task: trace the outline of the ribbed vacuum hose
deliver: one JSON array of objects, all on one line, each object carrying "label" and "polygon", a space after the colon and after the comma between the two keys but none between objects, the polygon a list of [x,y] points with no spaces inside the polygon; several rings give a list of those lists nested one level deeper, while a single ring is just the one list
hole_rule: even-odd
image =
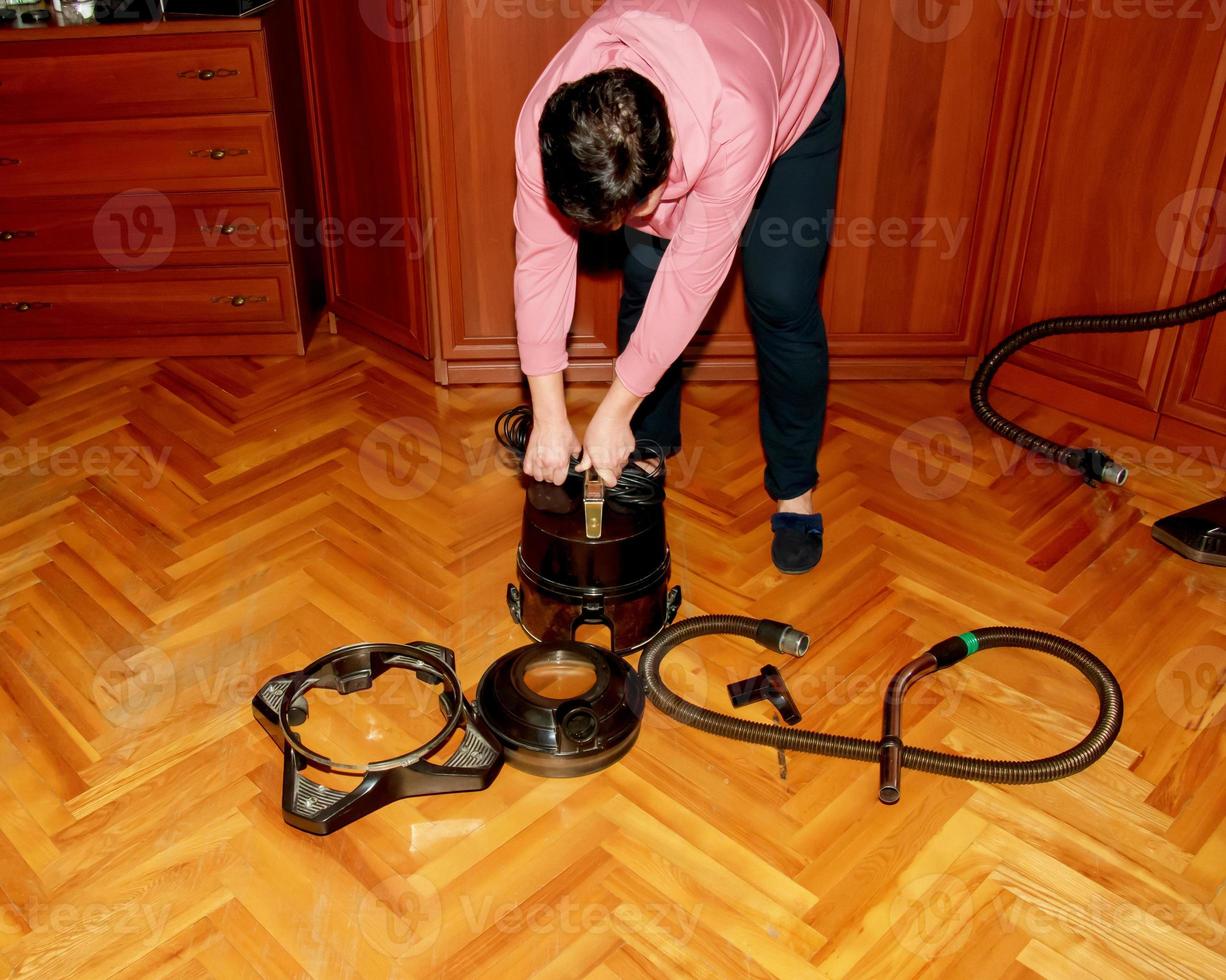
[{"label": "ribbed vacuum hose", "polygon": [[[1077,644],[1054,635],[1022,628],[995,627],[977,630],[937,645],[927,656],[937,655],[932,669],[948,666],[968,655],[964,638],[970,638],[977,649],[1009,647],[1043,651],[1075,667],[1091,682],[1098,694],[1101,709],[1091,730],[1075,747],[1046,758],[1028,761],[988,760],[903,745],[900,760],[903,767],[951,777],[1007,784],[1039,783],[1077,774],[1102,757],[1118,736],[1123,717],[1123,699],[1117,680],[1098,658]],[[866,762],[880,762],[884,742],[817,732],[737,718],[693,704],[669,689],[661,677],[661,664],[672,649],[699,636],[719,634],[752,638],[769,649],[787,649],[777,641],[779,624],[741,616],[711,615],[685,620],[664,630],[645,650],[638,668],[647,696],[658,709],[688,726],[725,738],[797,752],[824,755]],[[963,641],[962,652],[953,659],[943,655],[954,641]]]},{"label": "ribbed vacuum hose", "polygon": [[1226,311],[1226,289],[1207,298],[1178,307],[1133,314],[1061,317],[1048,319],[1025,327],[1007,337],[988,354],[978,369],[971,385],[971,404],[976,415],[992,431],[1029,451],[1080,472],[1090,481],[1124,484],[1128,472],[1098,450],[1070,447],[1042,437],[998,413],[990,403],[989,390],[995,376],[1005,362],[1022,348],[1042,339],[1058,335],[1093,333],[1127,333],[1180,327],[1211,318]]}]

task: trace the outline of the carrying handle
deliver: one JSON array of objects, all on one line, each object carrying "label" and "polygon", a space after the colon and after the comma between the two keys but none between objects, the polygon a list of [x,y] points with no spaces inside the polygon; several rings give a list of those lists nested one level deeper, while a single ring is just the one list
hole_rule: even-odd
[{"label": "carrying handle", "polygon": [[587,539],[596,540],[601,537],[603,528],[603,512],[605,496],[605,485],[593,465],[585,472],[584,487],[584,494],[585,530]]}]

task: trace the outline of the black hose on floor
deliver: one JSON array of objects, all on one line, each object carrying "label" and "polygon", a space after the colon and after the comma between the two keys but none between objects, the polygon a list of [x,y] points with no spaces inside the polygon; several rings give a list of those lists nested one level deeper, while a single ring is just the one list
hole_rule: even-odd
[{"label": "black hose on floor", "polygon": [[[678,645],[700,636],[718,634],[751,638],[767,649],[801,656],[807,647],[809,638],[782,624],[740,616],[708,615],[686,620],[669,627],[647,646],[638,667],[647,696],[660,711],[691,727],[725,738],[797,752],[823,755],[882,764],[882,802],[897,802],[897,767],[908,768],[951,777],[1007,784],[1036,783],[1060,779],[1080,772],[1102,757],[1117,738],[1123,719],[1123,697],[1118,683],[1105,664],[1078,644],[1054,635],[1027,629],[1004,627],[983,628],[942,642],[898,674],[887,695],[882,741],[875,741],[741,719],[690,703],[667,687],[660,674],[666,655]],[[1099,715],[1090,732],[1072,748],[1044,759],[1021,761],[981,759],[903,745],[900,732],[902,696],[912,680],[961,661],[977,651],[1003,647],[1023,648],[1047,653],[1073,666],[1090,681],[1099,696]]]},{"label": "black hose on floor", "polygon": [[1226,311],[1226,289],[1206,298],[1177,307],[1141,313],[1097,316],[1076,316],[1052,318],[1026,326],[1007,337],[990,352],[979,367],[971,385],[971,403],[976,416],[993,432],[1030,451],[1079,473],[1092,485],[1100,482],[1121,485],[1127,480],[1128,471],[1098,449],[1065,446],[1038,435],[997,412],[990,403],[989,389],[996,374],[1007,360],[1024,347],[1045,338],[1070,334],[1097,333],[1126,333],[1175,328],[1206,320]]}]

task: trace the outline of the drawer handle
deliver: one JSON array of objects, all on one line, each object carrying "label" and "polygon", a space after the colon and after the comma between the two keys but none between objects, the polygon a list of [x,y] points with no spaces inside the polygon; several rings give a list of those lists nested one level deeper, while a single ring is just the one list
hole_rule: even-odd
[{"label": "drawer handle", "polygon": [[240,230],[255,230],[255,226],[251,225],[239,225],[227,223],[215,226],[200,226],[200,232],[207,234],[214,233],[227,237],[233,235]]},{"label": "drawer handle", "polygon": [[268,296],[253,296],[236,295],[232,296],[223,296],[213,297],[211,301],[216,304],[221,303],[227,303],[236,308],[245,306],[249,304],[264,303],[268,302]]},{"label": "drawer handle", "polygon": [[222,160],[231,156],[242,156],[250,154],[250,150],[245,148],[228,149],[222,148],[207,148],[189,151],[190,156],[198,158],[209,158],[215,160]]},{"label": "drawer handle", "polygon": [[13,158],[0,156],[0,166],[19,166],[21,162],[18,158]]},{"label": "drawer handle", "polygon": [[186,79],[190,78],[204,81],[208,81],[218,78],[231,77],[239,75],[239,71],[234,69],[220,68],[215,69],[209,69],[189,70],[178,73],[178,77]]},{"label": "drawer handle", "polygon": [[10,311],[18,313],[23,313],[40,310],[51,309],[52,303],[38,302],[20,301],[13,303],[0,303],[0,310]]},{"label": "drawer handle", "polygon": [[17,239],[36,238],[36,231],[20,230],[0,230],[0,242],[8,242]]}]

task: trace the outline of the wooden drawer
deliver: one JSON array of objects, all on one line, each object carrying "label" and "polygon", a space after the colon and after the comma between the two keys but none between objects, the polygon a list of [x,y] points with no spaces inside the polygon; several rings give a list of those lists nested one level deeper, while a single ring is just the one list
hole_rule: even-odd
[{"label": "wooden drawer", "polygon": [[163,191],[211,189],[271,189],[280,186],[273,118],[270,113],[68,123],[44,123],[0,126],[0,185],[6,195],[43,196],[103,193],[150,187]]},{"label": "wooden drawer", "polygon": [[280,191],[248,191],[166,195],[147,190],[126,192],[108,197],[72,198],[14,198],[0,200],[0,268],[7,270],[113,268],[129,271],[144,271],[164,266],[287,263],[289,231]]},{"label": "wooden drawer", "polygon": [[[233,268],[158,270],[141,273],[95,272],[19,273],[0,275],[0,342],[53,339],[296,332],[298,328],[290,268],[278,266],[265,269]],[[247,298],[241,305],[234,305],[234,296]]]},{"label": "wooden drawer", "polygon": [[255,111],[271,109],[261,35],[257,34],[219,34],[204,38],[190,37],[49,40],[7,45],[0,66],[0,116],[6,123]]}]

